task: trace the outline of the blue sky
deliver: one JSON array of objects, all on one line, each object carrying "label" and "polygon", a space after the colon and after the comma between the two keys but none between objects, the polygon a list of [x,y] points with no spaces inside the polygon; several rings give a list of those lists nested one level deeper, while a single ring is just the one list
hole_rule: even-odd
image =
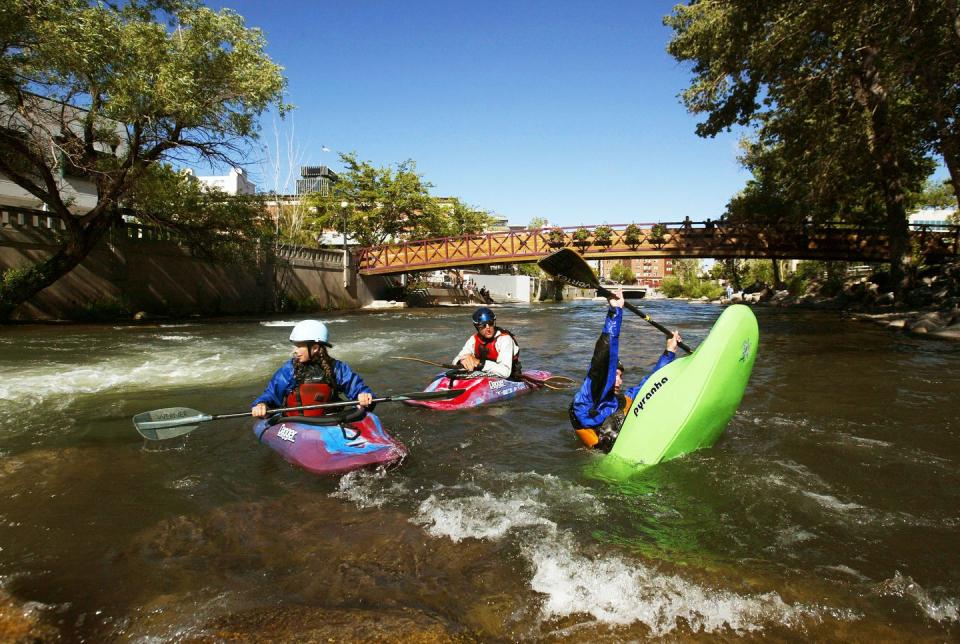
[{"label": "blue sky", "polygon": [[[688,70],[664,51],[672,32],[661,24],[675,2],[656,0],[577,2],[453,2],[346,0],[319,1],[209,0],[209,6],[232,8],[265,33],[270,57],[285,68],[294,113],[280,127],[280,141],[292,140],[302,163],[339,167],[337,152],[354,150],[361,159],[382,167],[412,158],[437,196],[455,196],[472,205],[507,217],[512,224],[526,224],[537,215],[559,225],[671,221],[716,218],[749,176],[736,164],[737,133],[704,140],[693,134],[697,119],[686,112],[678,97],[691,78]],[[248,169],[262,191],[274,188],[274,173],[254,161]],[[274,118],[263,119],[263,140],[273,148]],[[264,156],[288,163],[289,153],[272,151]]]}]

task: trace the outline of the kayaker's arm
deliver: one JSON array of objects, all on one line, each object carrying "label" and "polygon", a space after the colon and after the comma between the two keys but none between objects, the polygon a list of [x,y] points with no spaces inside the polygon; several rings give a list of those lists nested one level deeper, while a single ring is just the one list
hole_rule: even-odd
[{"label": "kayaker's arm", "polygon": [[264,403],[268,407],[280,407],[285,402],[286,394],[290,390],[293,379],[293,369],[291,361],[287,361],[274,373],[267,385],[263,393],[252,402],[251,407],[255,407],[259,404]]},{"label": "kayaker's arm", "polygon": [[514,355],[516,348],[516,344],[513,339],[509,334],[503,333],[496,340],[496,347],[498,356],[497,361],[487,360],[480,366],[483,372],[503,378],[508,378],[512,371]]},{"label": "kayaker's arm", "polygon": [[673,336],[667,340],[667,346],[665,350],[658,359],[656,364],[649,374],[642,379],[639,384],[634,387],[628,389],[624,394],[631,399],[635,399],[638,393],[643,387],[646,382],[654,373],[672,362],[676,357],[676,350],[679,346],[680,338],[679,333],[675,331]]},{"label": "kayaker's arm", "polygon": [[[472,335],[465,343],[463,347],[452,362],[453,365],[462,364],[463,359],[467,357],[473,357],[475,341]],[[466,365],[462,365],[466,368]],[[472,370],[471,368],[466,370]]]},{"label": "kayaker's arm", "polygon": [[[360,398],[361,394],[368,394],[372,397],[374,395],[372,389],[366,385],[362,378],[351,369],[347,364],[339,360],[335,360],[334,374],[337,380],[338,387],[344,396],[349,400],[354,400]],[[368,409],[372,410],[375,405],[370,405]]]}]

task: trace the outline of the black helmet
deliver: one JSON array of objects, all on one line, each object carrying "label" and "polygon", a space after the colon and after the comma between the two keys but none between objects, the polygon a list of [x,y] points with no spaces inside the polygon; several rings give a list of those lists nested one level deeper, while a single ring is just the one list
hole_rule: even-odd
[{"label": "black helmet", "polygon": [[472,316],[473,324],[478,325],[484,323],[496,321],[496,315],[489,307],[479,307],[473,312]]}]

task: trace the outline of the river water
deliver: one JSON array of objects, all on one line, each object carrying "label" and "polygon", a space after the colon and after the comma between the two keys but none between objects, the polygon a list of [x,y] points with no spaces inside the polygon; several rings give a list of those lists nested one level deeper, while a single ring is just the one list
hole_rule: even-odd
[{"label": "river water", "polygon": [[[604,641],[705,638],[944,640],[960,636],[960,346],[910,337],[831,313],[759,308],[760,352],[743,404],[716,446],[652,468],[623,483],[589,476],[597,455],[580,448],[566,420],[571,391],[541,391],[501,404],[458,412],[434,412],[387,403],[377,410],[386,428],[409,447],[410,455],[399,468],[321,479],[294,468],[256,441],[246,418],[208,423],[184,438],[148,444],[131,426],[134,413],[179,405],[213,413],[243,412],[290,350],[285,340],[297,318],[245,322],[160,324],[155,326],[29,326],[0,328],[0,587],[10,600],[72,641],[148,641],[277,638]],[[398,354],[448,362],[471,331],[468,308],[326,314],[336,357],[349,363],[381,395],[422,390],[435,371],[427,366],[390,358]],[[581,378],[603,320],[603,302],[579,302],[498,308],[499,322],[520,337],[524,366]],[[680,329],[688,345],[699,344],[722,309],[717,306],[666,300],[644,303],[653,318]],[[628,382],[635,382],[663,348],[663,337],[636,317],[626,318],[623,337]]]}]

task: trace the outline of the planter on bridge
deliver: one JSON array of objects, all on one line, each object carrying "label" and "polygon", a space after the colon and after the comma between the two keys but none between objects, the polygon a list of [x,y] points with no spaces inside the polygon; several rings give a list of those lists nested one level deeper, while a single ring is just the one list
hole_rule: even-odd
[{"label": "planter on bridge", "polygon": [[612,244],[613,230],[610,226],[602,225],[594,229],[594,244],[598,246],[609,246]]},{"label": "planter on bridge", "polygon": [[590,246],[590,233],[586,228],[580,227],[574,231],[572,236],[575,245],[581,248],[581,252],[589,246]]},{"label": "planter on bridge", "polygon": [[630,248],[635,250],[643,241],[643,237],[641,229],[635,224],[629,224],[624,231],[623,239],[624,243]]},{"label": "planter on bridge", "polygon": [[565,234],[561,228],[552,228],[547,234],[547,242],[550,247],[555,248],[563,247],[565,244]]}]

